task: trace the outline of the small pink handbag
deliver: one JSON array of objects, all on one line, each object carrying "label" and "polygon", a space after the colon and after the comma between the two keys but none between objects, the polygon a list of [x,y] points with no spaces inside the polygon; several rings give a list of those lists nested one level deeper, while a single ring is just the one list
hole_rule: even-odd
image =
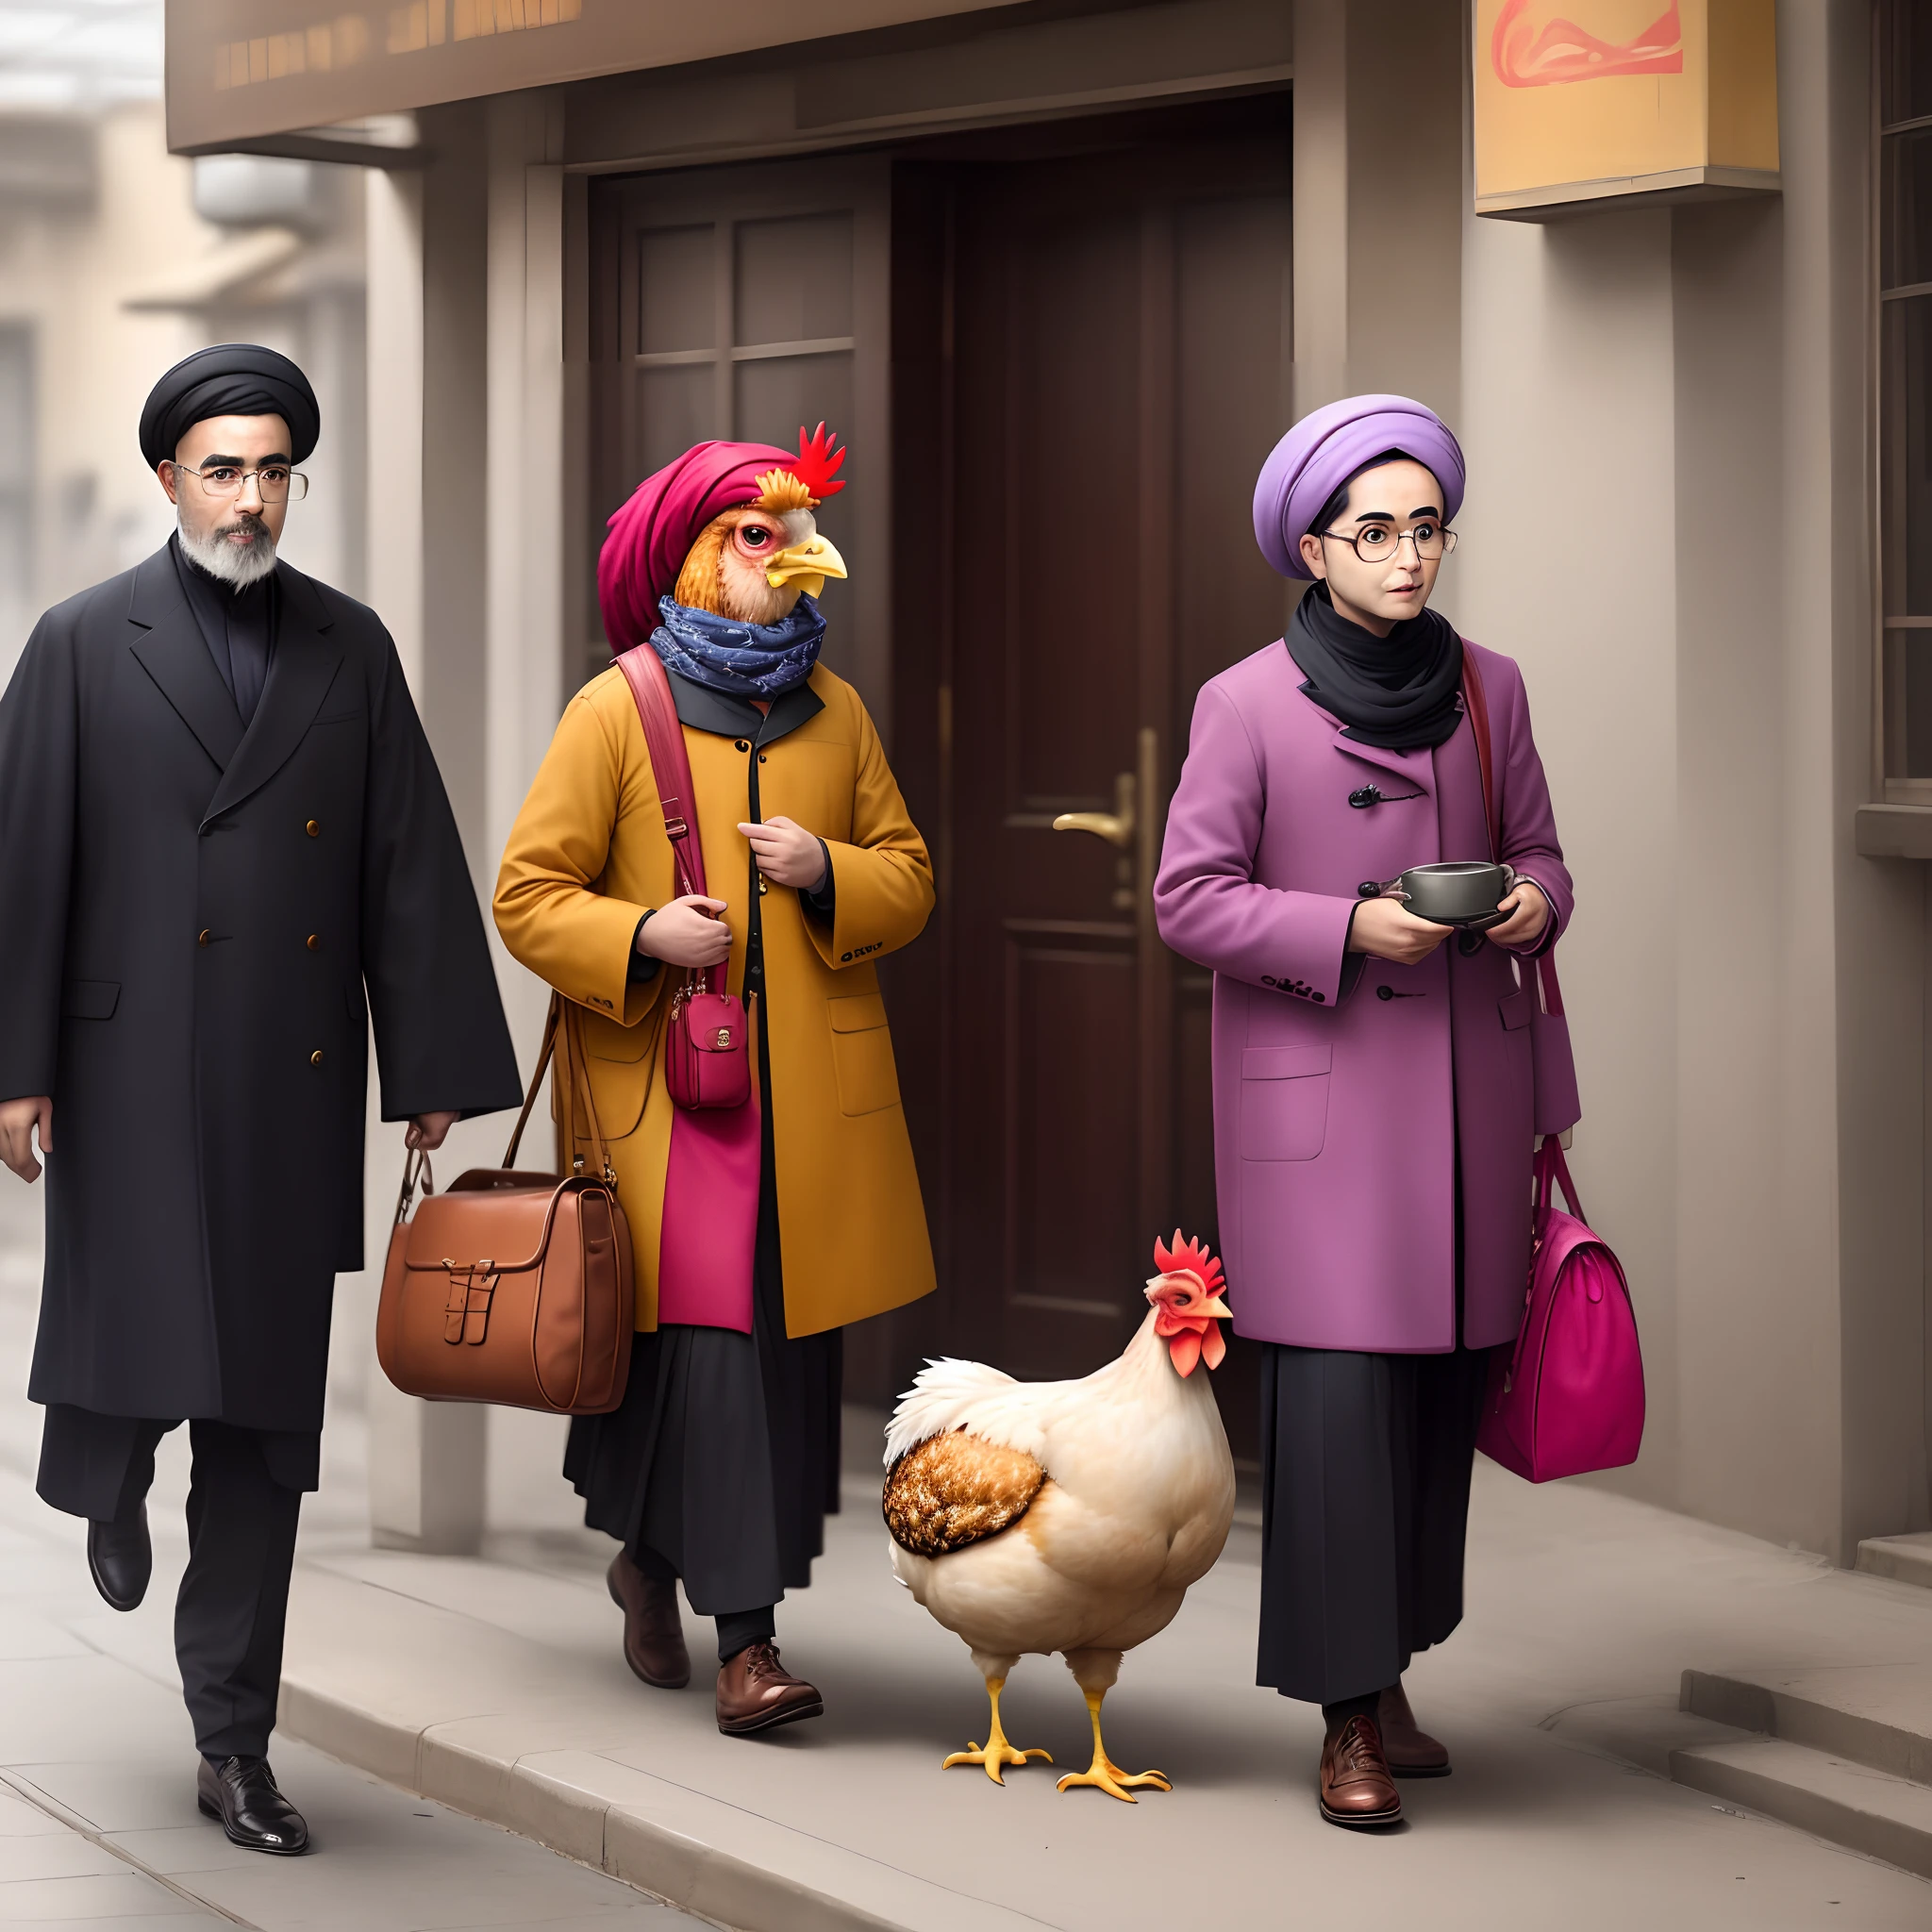
[{"label": "small pink handbag", "polygon": [[[1533,1483],[1629,1464],[1640,1452],[1645,1414],[1644,1382],[1636,1323],[1624,1274],[1613,1253],[1587,1227],[1561,1147],[1549,1136],[1535,1154],[1535,1230],[1524,1317],[1512,1356],[1495,1353],[1476,1444],[1486,1455]],[[1564,1214],[1554,1203],[1557,1185],[1573,1211]]]},{"label": "small pink handbag", "polygon": [[[714,989],[713,969],[691,971],[674,996],[668,1019],[665,1052],[667,1088],[675,1106],[691,1110],[731,1109],[744,1105],[751,1091],[747,1017],[740,996]],[[675,865],[680,894],[708,894],[702,846],[695,833],[694,786],[668,678],[657,652],[646,642],[616,659],[631,689],[645,734]]]}]

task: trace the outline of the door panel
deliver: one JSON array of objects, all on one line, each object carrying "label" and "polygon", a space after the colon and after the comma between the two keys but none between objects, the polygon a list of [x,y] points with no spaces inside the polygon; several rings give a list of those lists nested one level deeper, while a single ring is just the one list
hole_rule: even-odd
[{"label": "door panel", "polygon": [[[1280,635],[1291,599],[1254,548],[1248,508],[1256,472],[1287,421],[1290,233],[1285,108],[1278,137],[1148,142],[1076,158],[956,167],[945,175],[944,401],[950,658],[941,693],[946,882],[941,1255],[947,1291],[941,1343],[1027,1376],[1084,1374],[1116,1354],[1143,1315],[1153,1237],[1179,1225],[1217,1242],[1208,1072],[1209,977],[1159,944],[1148,899],[1162,820],[1200,681]],[[1239,1449],[1254,1452],[1254,1367],[1243,1349],[1216,1379]],[[1076,814],[1091,830],[1055,831],[1060,815]]]}]

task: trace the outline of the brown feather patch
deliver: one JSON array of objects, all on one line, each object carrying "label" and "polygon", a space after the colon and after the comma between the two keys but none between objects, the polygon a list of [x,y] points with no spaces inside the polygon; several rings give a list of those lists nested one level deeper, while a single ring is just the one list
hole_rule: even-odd
[{"label": "brown feather patch", "polygon": [[882,1497],[883,1517],[894,1541],[908,1552],[929,1557],[946,1555],[1003,1531],[1025,1513],[1045,1480],[1045,1472],[1032,1456],[958,1431],[929,1439],[900,1457],[887,1475]]}]

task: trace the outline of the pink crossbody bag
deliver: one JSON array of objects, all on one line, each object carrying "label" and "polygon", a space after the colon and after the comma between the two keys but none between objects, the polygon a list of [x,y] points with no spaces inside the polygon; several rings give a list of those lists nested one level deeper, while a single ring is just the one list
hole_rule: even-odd
[{"label": "pink crossbody bag", "polygon": [[[675,1106],[692,1110],[727,1109],[743,1106],[751,1091],[747,1017],[740,996],[718,990],[713,977],[724,969],[689,969],[673,1000],[667,1028],[665,1058],[667,1088]],[[657,652],[646,642],[616,658],[637,703],[673,850],[679,896],[708,893],[702,848],[696,830],[693,779],[668,677]]]},{"label": "pink crossbody bag", "polygon": [[[1587,1224],[1558,1140],[1547,1133],[1534,1155],[1533,1243],[1523,1323],[1513,1352],[1495,1351],[1477,1441],[1482,1452],[1532,1483],[1630,1464],[1640,1452],[1645,1415],[1645,1392],[1639,1338],[1626,1278],[1613,1252]],[[1464,691],[1480,768],[1492,856],[1501,858],[1501,827],[1494,785],[1489,715],[1478,667],[1464,644]],[[1560,1020],[1564,1011],[1551,955],[1536,961],[1542,1009]],[[1555,1196],[1559,1186],[1571,1212],[1559,1210]]]}]

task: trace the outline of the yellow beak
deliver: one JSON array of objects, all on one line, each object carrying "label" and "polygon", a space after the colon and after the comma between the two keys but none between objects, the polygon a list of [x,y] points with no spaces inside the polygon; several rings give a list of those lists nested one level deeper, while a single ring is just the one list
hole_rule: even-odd
[{"label": "yellow beak", "polygon": [[1222,1297],[1217,1295],[1210,1301],[1205,1304],[1201,1312],[1209,1316],[1231,1320],[1231,1311],[1227,1309]]},{"label": "yellow beak", "polygon": [[817,534],[773,556],[767,564],[767,581],[774,589],[794,581],[805,594],[819,597],[828,577],[845,579],[848,574],[839,552],[824,537]]}]

